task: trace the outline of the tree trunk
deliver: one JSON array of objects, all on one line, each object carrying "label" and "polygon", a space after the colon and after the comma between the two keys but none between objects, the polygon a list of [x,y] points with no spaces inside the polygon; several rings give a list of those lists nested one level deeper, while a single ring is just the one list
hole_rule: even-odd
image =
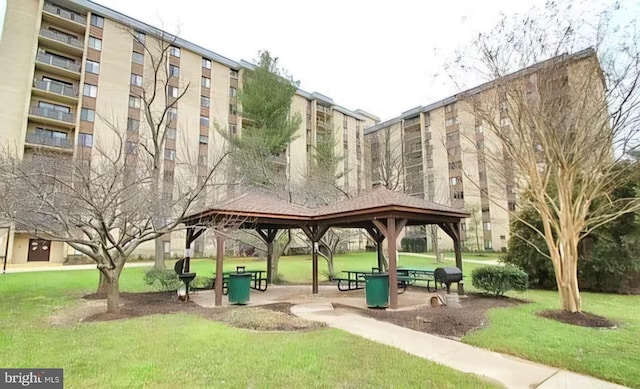
[{"label": "tree trunk", "polygon": [[430,227],[431,231],[430,233],[431,237],[433,250],[436,256],[436,263],[440,263],[439,249],[438,236],[438,228],[440,228],[436,225],[431,225]]},{"label": "tree trunk", "polygon": [[114,314],[120,313],[120,303],[119,280],[119,276],[114,275],[108,279],[107,308],[107,313],[116,313]]},{"label": "tree trunk", "polygon": [[563,309],[569,312],[581,312],[581,299],[579,291],[577,272],[578,250],[578,239],[574,237],[562,239],[558,246],[558,250],[552,253],[552,259],[554,263],[554,267],[557,285]]},{"label": "tree trunk", "polygon": [[161,237],[159,237],[155,239],[155,259],[154,268],[159,269],[166,269],[164,254],[164,242]]},{"label": "tree trunk", "polygon": [[108,282],[105,276],[102,272],[99,272],[99,284],[96,293],[98,298],[103,298],[107,297],[108,289]]}]

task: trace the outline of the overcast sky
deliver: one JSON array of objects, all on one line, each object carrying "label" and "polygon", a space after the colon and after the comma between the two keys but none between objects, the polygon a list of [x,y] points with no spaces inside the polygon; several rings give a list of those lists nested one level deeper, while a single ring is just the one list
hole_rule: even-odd
[{"label": "overcast sky", "polygon": [[[317,91],[334,99],[336,103],[353,110],[360,108],[380,116],[384,121],[418,105],[425,105],[455,93],[457,88],[442,74],[443,64],[451,57],[454,50],[469,42],[481,31],[489,30],[499,20],[501,12],[509,15],[526,12],[533,6],[543,6],[544,0],[448,0],[443,1],[397,0],[348,1],[326,0],[317,1],[255,0],[230,1],[190,0],[95,0],[100,4],[173,33],[177,31],[181,37],[234,60],[254,60],[259,49],[267,49],[280,59],[281,64],[309,92]],[[4,9],[4,0],[0,0],[0,16]]]}]

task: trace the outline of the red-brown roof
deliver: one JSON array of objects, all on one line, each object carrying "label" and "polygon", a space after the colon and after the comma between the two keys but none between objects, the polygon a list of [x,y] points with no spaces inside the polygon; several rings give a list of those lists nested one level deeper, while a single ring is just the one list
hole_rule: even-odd
[{"label": "red-brown roof", "polygon": [[373,215],[383,211],[393,210],[413,214],[420,220],[424,220],[424,216],[429,215],[445,216],[449,218],[464,218],[469,216],[462,210],[429,202],[417,197],[411,196],[401,192],[395,192],[382,187],[356,197],[314,209],[291,203],[280,199],[272,193],[252,190],[221,203],[213,208],[186,218],[187,223],[218,215],[234,215],[250,217],[253,223],[258,219],[268,220],[272,223],[274,219],[285,221],[288,220],[306,223],[318,220],[334,219],[355,214],[362,216],[369,214]]}]

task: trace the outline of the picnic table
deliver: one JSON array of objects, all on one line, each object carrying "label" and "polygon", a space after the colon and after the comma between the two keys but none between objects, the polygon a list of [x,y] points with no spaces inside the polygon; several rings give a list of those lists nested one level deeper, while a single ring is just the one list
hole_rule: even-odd
[{"label": "picnic table", "polygon": [[[337,286],[340,291],[348,291],[353,290],[364,289],[365,281],[364,276],[372,272],[356,270],[354,271],[350,270],[342,271],[342,273],[347,273],[347,277],[339,277],[333,278],[334,281],[338,281]],[[344,284],[345,284],[346,282],[346,288]]]},{"label": "picnic table", "polygon": [[398,273],[398,279],[400,286],[403,288],[403,292],[410,285],[415,285],[416,281],[421,281],[426,282],[426,287],[428,291],[431,291],[430,283],[433,282],[434,284],[434,292],[437,288],[434,276],[434,271],[429,269],[413,268],[407,268],[403,267],[397,269]]},{"label": "picnic table", "polygon": [[[268,285],[268,281],[266,277],[266,270],[245,270],[244,266],[238,266],[235,271],[227,271],[223,272],[223,295],[228,295],[228,283],[230,274],[245,273],[251,273],[252,276],[250,288],[255,290],[263,292],[267,290]],[[213,287],[215,287],[215,273],[214,275]]]}]

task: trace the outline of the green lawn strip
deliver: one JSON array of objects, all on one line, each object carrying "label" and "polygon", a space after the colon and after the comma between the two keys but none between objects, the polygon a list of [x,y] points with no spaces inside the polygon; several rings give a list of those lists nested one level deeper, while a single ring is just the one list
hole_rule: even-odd
[{"label": "green lawn strip", "polygon": [[[475,376],[461,373],[407,354],[396,349],[368,341],[339,330],[332,329],[295,333],[264,333],[236,329],[189,314],[157,315],[127,320],[80,324],[69,327],[50,327],[45,318],[94,288],[97,278],[94,271],[57,271],[53,272],[8,274],[0,277],[0,292],[4,297],[0,303],[0,315],[5,319],[0,334],[0,352],[7,367],[61,367],[65,369],[65,383],[68,388],[129,387],[218,387],[423,387],[456,388],[495,387]],[[132,278],[144,274],[141,268],[126,269],[128,276],[123,278],[125,288],[138,289],[145,286]]]},{"label": "green lawn strip", "polygon": [[489,326],[467,335],[462,339],[465,343],[521,357],[530,360],[586,374],[632,387],[640,387],[640,312],[637,308],[640,304],[640,296],[628,296],[604,294],[582,293],[584,311],[603,316],[620,322],[620,328],[612,330],[585,328],[561,323],[536,316],[536,312],[547,309],[559,309],[558,293],[550,291],[530,291],[520,294],[511,295],[533,301],[533,303],[510,308],[499,308],[488,311]]}]

